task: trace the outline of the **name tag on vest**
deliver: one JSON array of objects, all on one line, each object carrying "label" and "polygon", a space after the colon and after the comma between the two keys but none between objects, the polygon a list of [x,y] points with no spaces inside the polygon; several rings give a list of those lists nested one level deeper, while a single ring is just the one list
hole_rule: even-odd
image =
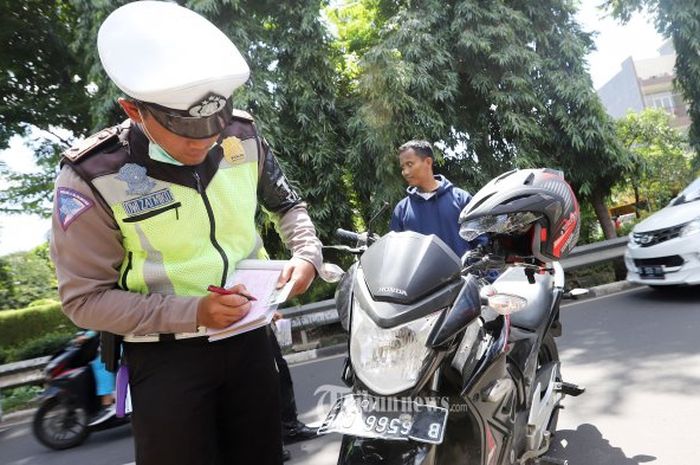
[{"label": "name tag on vest", "polygon": [[169,188],[161,190],[122,203],[126,214],[130,217],[161,207],[168,205],[175,202],[173,195]]}]

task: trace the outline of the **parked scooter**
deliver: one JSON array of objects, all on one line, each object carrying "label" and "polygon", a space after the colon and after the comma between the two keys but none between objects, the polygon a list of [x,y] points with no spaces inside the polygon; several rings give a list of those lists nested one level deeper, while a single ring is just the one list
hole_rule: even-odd
[{"label": "parked scooter", "polygon": [[[460,217],[461,235],[470,242],[483,235],[482,244],[460,259],[439,238],[411,232],[391,233],[372,243],[372,236],[339,230],[339,236],[356,241],[356,247],[336,246],[361,257],[339,283],[336,299],[341,322],[350,333],[349,354],[342,377],[353,392],[336,400],[318,434],[335,432],[343,434],[338,464],[428,465],[445,464],[494,465],[564,463],[547,456],[564,395],[580,396],[584,389],[563,381],[555,337],[561,334],[559,306],[564,293],[564,273],[557,261],[567,255],[577,240],[579,228],[579,203],[560,172],[544,169],[507,172],[495,179],[475,195]],[[501,274],[490,284],[496,270]]]},{"label": "parked scooter", "polygon": [[40,405],[33,418],[33,433],[38,441],[51,449],[60,450],[77,446],[84,442],[91,432],[119,426],[129,422],[128,416],[121,418],[113,417],[96,425],[90,425],[90,420],[100,410],[101,404],[100,399],[96,392],[95,378],[90,363],[96,357],[99,345],[99,335],[87,337],[80,335],[67,344],[65,348],[53,356],[44,370],[46,388],[41,397]]}]

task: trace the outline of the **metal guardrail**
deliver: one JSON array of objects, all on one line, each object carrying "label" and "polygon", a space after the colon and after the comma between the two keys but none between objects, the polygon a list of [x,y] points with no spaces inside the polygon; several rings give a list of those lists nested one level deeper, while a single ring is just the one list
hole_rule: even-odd
[{"label": "metal guardrail", "polygon": [[46,356],[12,363],[8,364],[0,365],[0,389],[22,386],[22,385],[35,384],[41,381],[43,377],[42,371],[51,357]]},{"label": "metal guardrail", "polygon": [[335,302],[333,298],[326,300],[300,306],[283,308],[280,311],[284,317],[291,320],[292,330],[304,330],[319,326],[323,326],[339,322],[338,314],[335,308]]},{"label": "metal guardrail", "polygon": [[565,271],[569,271],[586,266],[600,263],[617,258],[623,257],[629,239],[626,236],[575,247],[565,259],[560,262]]},{"label": "metal guardrail", "polygon": [[[330,325],[339,322],[339,317],[335,308],[334,299],[331,299],[301,306],[284,308],[279,310],[285,317],[291,320],[292,330],[300,331],[303,345],[307,342],[306,331],[311,329]],[[565,270],[572,270],[586,266],[603,262],[623,256],[628,241],[627,237],[623,237],[575,247],[567,258],[560,262]],[[49,357],[42,357],[0,366],[0,389],[16,387],[24,385],[39,384],[43,378],[42,371],[48,361]]]}]

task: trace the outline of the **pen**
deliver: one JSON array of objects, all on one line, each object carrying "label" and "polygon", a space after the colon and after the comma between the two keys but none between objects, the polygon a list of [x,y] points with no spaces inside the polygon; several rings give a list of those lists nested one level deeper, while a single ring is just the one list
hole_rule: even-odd
[{"label": "pen", "polygon": [[209,285],[207,289],[209,291],[221,295],[230,295],[234,294],[239,295],[246,298],[250,301],[254,301],[258,300],[254,297],[255,296],[243,294],[239,292],[232,291],[218,286],[213,285]]}]

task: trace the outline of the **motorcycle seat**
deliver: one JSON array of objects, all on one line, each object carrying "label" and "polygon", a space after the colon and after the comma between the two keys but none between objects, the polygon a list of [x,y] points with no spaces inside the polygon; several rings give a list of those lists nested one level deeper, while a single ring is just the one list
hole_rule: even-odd
[{"label": "motorcycle seat", "polygon": [[504,271],[493,284],[499,293],[513,294],[527,299],[528,304],[525,309],[511,314],[511,325],[531,331],[535,331],[546,322],[549,315],[553,299],[552,291],[553,283],[553,277],[548,273],[535,275],[536,284],[530,284],[522,268],[514,267]]}]

